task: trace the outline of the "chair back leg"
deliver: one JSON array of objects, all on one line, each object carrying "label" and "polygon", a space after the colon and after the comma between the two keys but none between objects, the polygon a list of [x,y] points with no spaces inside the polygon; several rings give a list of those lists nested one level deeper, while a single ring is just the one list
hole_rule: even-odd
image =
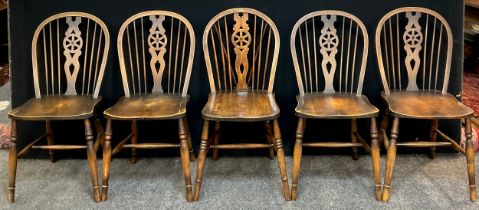
[{"label": "chair back leg", "polygon": [[304,118],[299,118],[296,133],[296,140],[294,148],[293,157],[293,172],[292,179],[291,196],[291,200],[296,200],[297,196],[297,191],[299,179],[300,166],[302,154],[302,142],[306,125],[306,119]]}]

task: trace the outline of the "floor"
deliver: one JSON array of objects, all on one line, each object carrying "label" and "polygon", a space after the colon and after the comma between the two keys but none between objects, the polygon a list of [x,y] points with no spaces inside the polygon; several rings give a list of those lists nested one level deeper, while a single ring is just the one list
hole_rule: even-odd
[{"label": "floor", "polygon": [[[142,159],[135,165],[131,164],[128,159],[114,159],[112,165],[109,200],[101,203],[94,203],[91,197],[91,184],[86,160],[61,160],[53,164],[46,160],[20,160],[18,165],[16,202],[12,205],[6,204],[6,187],[0,187],[0,209],[183,209],[386,209],[479,209],[479,202],[474,203],[469,201],[468,187],[465,157],[458,154],[439,155],[432,161],[424,155],[403,155],[398,156],[390,203],[376,202],[373,195],[373,183],[370,157],[362,155],[357,162],[346,156],[304,156],[302,164],[298,200],[293,202],[284,202],[276,162],[263,157],[224,157],[215,162],[211,158],[207,159],[200,202],[191,203],[185,202],[183,181],[179,158],[164,158]],[[2,168],[6,168],[7,150],[0,150],[0,161]],[[0,170],[0,186],[7,186],[6,170]],[[287,157],[288,169],[291,169],[292,159]],[[192,163],[192,172],[196,172],[196,163]]]}]

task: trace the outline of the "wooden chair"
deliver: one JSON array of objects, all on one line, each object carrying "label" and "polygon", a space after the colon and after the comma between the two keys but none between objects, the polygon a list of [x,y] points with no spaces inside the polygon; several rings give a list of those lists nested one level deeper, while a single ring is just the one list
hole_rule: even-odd
[{"label": "wooden chair", "polygon": [[[362,91],[369,45],[368,34],[365,26],[356,16],[342,11],[327,10],[313,12],[302,17],[294,26],[290,41],[291,51],[299,89],[298,104],[295,110],[299,118],[293,157],[292,200],[296,199],[298,186],[302,147],[316,147],[335,148],[352,147],[353,159],[358,160],[358,152],[357,147],[362,147],[372,155],[376,198],[380,199],[381,189],[379,148],[377,138],[376,117],[380,111],[368,101],[367,97],[362,95]],[[325,142],[303,143],[302,141],[307,119],[351,119],[351,142]],[[357,119],[370,118],[371,128],[371,141],[372,147],[360,136],[357,130]]]},{"label": "wooden chair", "polygon": [[[17,163],[17,157],[27,153],[31,148],[49,150],[51,161],[55,161],[53,150],[59,150],[87,149],[88,159],[92,181],[95,201],[100,202],[100,190],[98,184],[96,152],[102,138],[102,130],[98,130],[96,142],[92,142],[94,138],[90,119],[94,117],[95,107],[100,101],[99,93],[109,52],[110,38],[109,32],[105,24],[98,18],[90,14],[78,12],[67,12],[54,15],[41,22],[35,31],[32,42],[32,62],[35,97],[24,104],[10,111],[9,116],[12,121],[11,138],[9,154],[9,172],[8,201],[13,204],[15,193],[15,182]],[[52,128],[52,121],[69,121],[71,120],[84,120],[85,129],[86,145],[56,145]],[[46,121],[46,134],[38,138],[17,153],[17,124],[19,120],[32,121]],[[40,146],[34,144],[45,138],[49,144]]]},{"label": "wooden chair", "polygon": [[[412,147],[425,147],[430,148],[429,157],[433,159],[435,147],[450,146],[461,153],[466,154],[471,201],[475,201],[477,197],[475,182],[475,158],[472,146],[470,118],[473,114],[473,110],[460,103],[454,96],[448,93],[448,87],[453,46],[453,37],[450,27],[444,18],[436,12],[425,8],[407,7],[394,10],[386,14],[380,21],[376,30],[375,42],[380,73],[384,90],[381,95],[388,107],[386,114],[393,117],[390,139],[386,137],[387,117],[381,124],[382,137],[387,149],[387,161],[384,182],[382,200],[389,201],[390,191],[397,146]],[[419,119],[431,120],[430,141],[397,142],[400,118]],[[465,151],[452,139],[438,129],[438,123],[439,119],[465,119],[466,127],[466,147]],[[436,142],[438,134],[446,142]]]},{"label": "wooden chair", "polygon": [[[194,158],[190,134],[186,117],[186,108],[189,98],[187,94],[194,54],[195,44],[195,37],[193,28],[187,19],[176,13],[168,11],[146,11],[134,15],[126,20],[122,25],[119,32],[117,42],[118,53],[125,97],[121,98],[115,105],[105,111],[103,115],[107,118],[106,135],[103,156],[103,171],[102,200],[107,200],[109,174],[111,157],[123,148],[131,149],[131,162],[136,163],[136,149],[180,148],[181,162],[185,181],[187,201],[193,201],[189,160]],[[177,120],[179,129],[179,144],[163,143],[138,143],[138,133],[137,124],[138,120]],[[112,130],[111,125],[113,120],[124,120],[131,121],[131,133],[112,150],[111,146]]]},{"label": "wooden chair", "polygon": [[[202,112],[204,120],[199,156],[194,197],[195,201],[199,199],[202,178],[206,155],[209,148],[214,148],[214,160],[218,157],[217,149],[255,149],[262,148],[270,150],[270,158],[274,158],[273,149],[276,149],[285,199],[289,200],[290,196],[281,137],[278,121],[280,111],[274,99],[273,86],[278,57],[280,43],[278,30],[272,20],[262,13],[256,10],[247,8],[235,8],[221,12],[208,22],[203,35],[203,47],[211,92],[207,103]],[[219,144],[220,134],[220,123],[225,121],[244,122],[265,122],[267,144]],[[209,121],[215,121],[215,134],[209,139]],[[215,142],[210,142],[213,138]]]}]

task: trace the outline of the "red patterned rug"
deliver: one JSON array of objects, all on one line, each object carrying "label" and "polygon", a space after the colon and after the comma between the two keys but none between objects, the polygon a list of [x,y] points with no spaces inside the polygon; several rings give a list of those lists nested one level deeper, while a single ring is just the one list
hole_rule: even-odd
[{"label": "red patterned rug", "polygon": [[464,73],[463,88],[463,96],[462,94],[463,103],[468,106],[475,110],[475,116],[479,118],[479,74],[478,74],[466,72]]},{"label": "red patterned rug", "polygon": [[9,124],[6,124],[0,123],[0,149],[8,149],[9,140],[10,136],[10,128]]}]

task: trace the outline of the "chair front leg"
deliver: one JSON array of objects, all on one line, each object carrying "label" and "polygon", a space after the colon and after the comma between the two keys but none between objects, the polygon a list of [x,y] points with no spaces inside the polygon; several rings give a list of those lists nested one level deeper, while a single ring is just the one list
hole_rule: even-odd
[{"label": "chair front leg", "polygon": [[8,202],[11,204],[15,202],[15,183],[16,179],[17,161],[17,121],[12,119],[11,124],[11,134],[9,146],[9,152],[8,173]]},{"label": "chair front leg", "polygon": [[111,150],[112,129],[112,123],[111,119],[107,119],[106,129],[105,134],[105,139],[103,149],[103,153],[102,174],[102,201],[106,201],[108,199],[109,175],[111,164],[112,148]]},{"label": "chair front leg", "polygon": [[296,200],[297,196],[297,191],[299,180],[300,165],[301,161],[302,153],[302,140],[304,135],[304,131],[306,126],[306,119],[304,118],[299,118],[296,133],[296,140],[294,148],[293,159],[293,174],[292,179],[291,196],[291,200]]},{"label": "chair front leg", "polygon": [[200,152],[199,150],[198,158],[196,178],[196,182],[194,192],[194,201],[198,201],[200,195],[202,178],[205,161],[208,148],[208,143],[209,121],[205,120],[203,125],[202,132],[200,147]]},{"label": "chair front leg", "polygon": [[88,162],[90,169],[90,171],[92,182],[94,194],[94,198],[95,202],[100,202],[101,200],[99,186],[98,182],[97,161],[96,153],[94,144],[93,140],[94,138],[90,120],[85,118],[84,122],[85,128],[85,135],[87,143],[87,150]]},{"label": "chair front leg", "polygon": [[[431,124],[430,133],[430,141],[432,142],[436,142],[437,138],[437,135],[436,130],[438,127],[438,120],[432,120]],[[431,147],[429,153],[428,152],[428,156],[430,159],[434,159],[435,155],[435,153],[436,147]]]},{"label": "chair front leg", "polygon": [[280,130],[278,122],[278,120],[274,118],[273,125],[275,145],[277,153],[277,159],[280,171],[281,179],[282,180],[284,197],[287,201],[291,200],[291,195],[290,193],[286,167],[285,159],[282,142]]},{"label": "chair front leg", "polygon": [[380,162],[380,149],[378,141],[378,131],[376,122],[376,118],[372,117],[374,118],[371,118],[370,128],[371,136],[371,152],[372,158],[373,172],[375,187],[375,196],[376,200],[380,201],[381,200],[382,188],[381,183]]},{"label": "chair front leg", "polygon": [[393,121],[389,146],[387,152],[387,157],[386,170],[384,180],[384,184],[382,196],[382,201],[388,201],[390,197],[390,192],[393,174],[393,172],[396,156],[396,140],[398,136],[399,128],[399,118],[395,117]]},{"label": "chair front leg", "polygon": [[189,149],[187,141],[187,133],[186,128],[184,123],[184,119],[179,119],[178,122],[179,132],[180,146],[180,150],[182,169],[184,177],[187,201],[189,202],[193,201],[193,196],[192,191],[193,189],[191,181],[190,160],[189,153]]},{"label": "chair front leg", "polygon": [[477,199],[476,183],[475,176],[475,155],[473,147],[472,137],[472,133],[471,122],[470,118],[466,118],[465,120],[466,124],[465,132],[466,140],[466,154],[467,166],[469,181],[470,196],[470,200],[475,202]]},{"label": "chair front leg", "polygon": [[[53,130],[52,127],[51,122],[52,121],[48,120],[46,122],[46,133],[47,141],[48,145],[53,145],[55,143],[54,138]],[[56,162],[53,150],[49,150],[50,161],[53,163]]]}]

